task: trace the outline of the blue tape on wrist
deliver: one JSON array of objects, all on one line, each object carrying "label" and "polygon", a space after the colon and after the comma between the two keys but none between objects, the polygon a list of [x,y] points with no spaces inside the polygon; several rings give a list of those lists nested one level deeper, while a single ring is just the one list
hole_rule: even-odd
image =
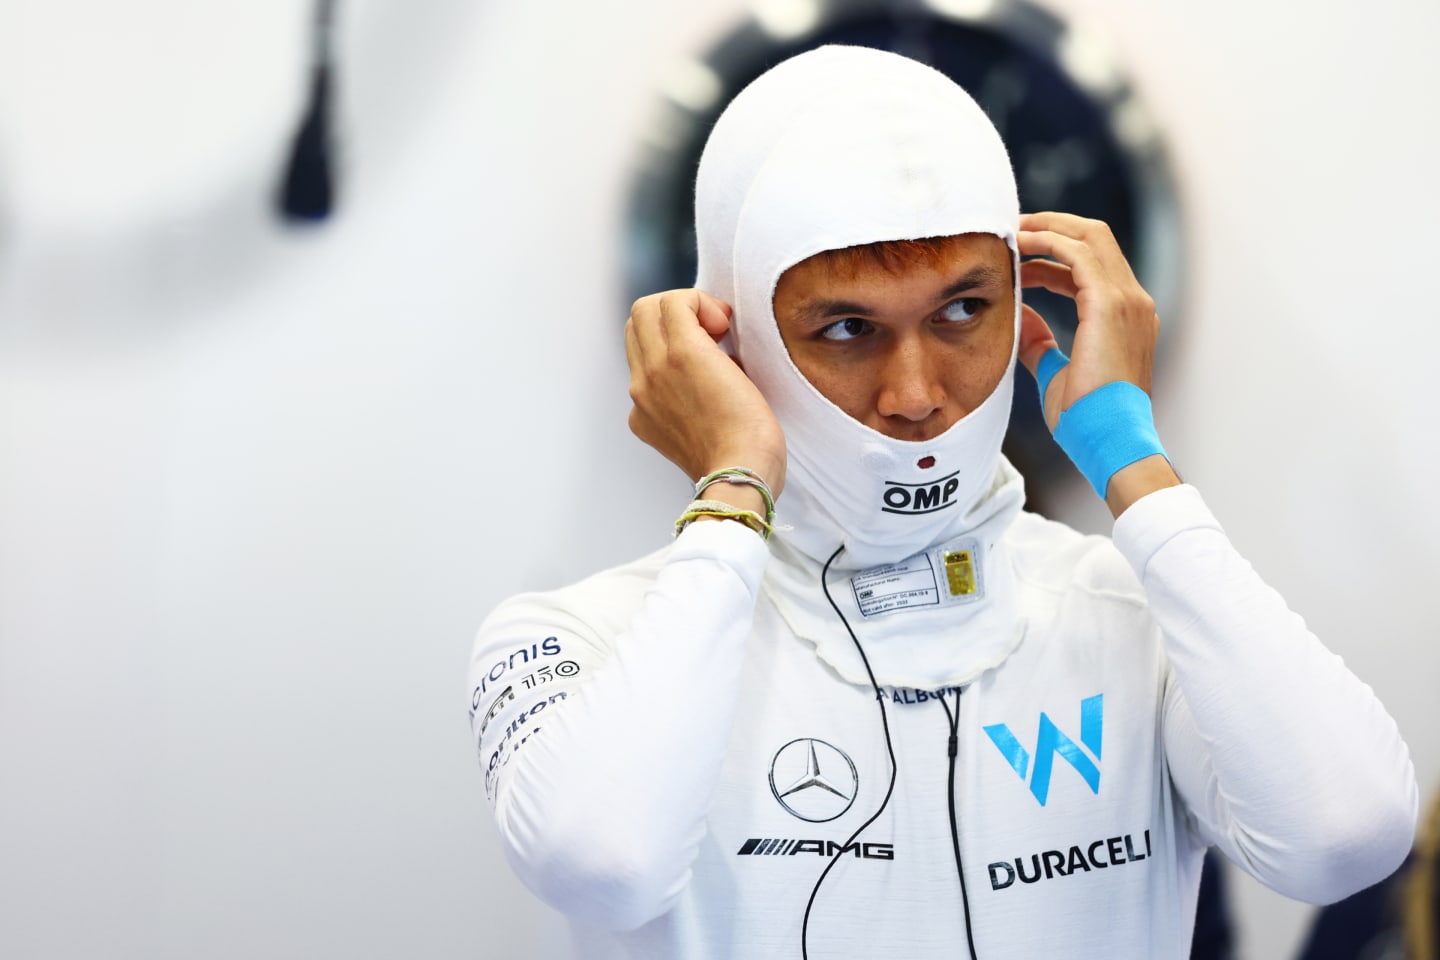
[{"label": "blue tape on wrist", "polygon": [[1054,376],[1069,363],[1069,358],[1057,347],[1053,347],[1044,354],[1037,365],[1036,379],[1040,397],[1041,409],[1044,410],[1045,398],[1049,385]]},{"label": "blue tape on wrist", "polygon": [[1081,398],[1060,416],[1054,435],[1056,441],[1075,464],[1101,498],[1105,498],[1110,478],[1123,467],[1154,454],[1166,455],[1155,429],[1150,398],[1141,388],[1128,382],[1119,381],[1106,384]]}]

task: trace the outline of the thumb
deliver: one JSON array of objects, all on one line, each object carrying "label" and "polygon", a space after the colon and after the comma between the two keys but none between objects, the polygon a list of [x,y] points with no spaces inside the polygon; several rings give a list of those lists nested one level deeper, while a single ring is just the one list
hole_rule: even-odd
[{"label": "thumb", "polygon": [[1020,341],[1018,353],[1020,361],[1038,382],[1038,368],[1041,358],[1050,350],[1059,346],[1049,325],[1034,308],[1027,305],[1021,305],[1021,320]]},{"label": "thumb", "polygon": [[733,311],[730,305],[702,291],[698,291],[697,316],[700,325],[711,338],[717,341],[730,330]]}]

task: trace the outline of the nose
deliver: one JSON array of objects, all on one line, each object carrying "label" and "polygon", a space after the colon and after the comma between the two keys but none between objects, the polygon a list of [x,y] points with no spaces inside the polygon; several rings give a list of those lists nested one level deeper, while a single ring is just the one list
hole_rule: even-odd
[{"label": "nose", "polygon": [[917,423],[925,422],[943,407],[947,399],[938,367],[939,358],[930,351],[921,337],[903,339],[895,344],[887,356],[882,370],[877,399],[877,412],[886,419],[897,418]]}]

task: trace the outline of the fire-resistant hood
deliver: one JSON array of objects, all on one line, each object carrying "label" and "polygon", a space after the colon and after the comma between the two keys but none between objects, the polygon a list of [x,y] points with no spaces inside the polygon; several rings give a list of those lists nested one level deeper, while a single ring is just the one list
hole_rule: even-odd
[{"label": "fire-resistant hood", "polygon": [[[1016,186],[1005,147],[994,127],[969,94],[939,72],[902,56],[865,48],[829,46],[794,57],[762,75],[735,98],[718,121],[704,149],[697,181],[698,287],[734,306],[733,350],[780,420],[787,441],[788,477],[778,508],[784,542],[822,561],[842,543],[847,547],[836,567],[854,569],[897,561],[974,528],[1000,512],[1019,510],[1019,479],[999,455],[1011,403],[1015,348],[1007,374],[984,403],[932,441],[894,440],[854,420],[815,389],[796,367],[782,342],[771,304],[783,271],[818,252],[874,242],[980,232],[1002,237],[1015,254],[1019,212]],[[1018,346],[1020,297],[1016,256],[1016,336]]]}]

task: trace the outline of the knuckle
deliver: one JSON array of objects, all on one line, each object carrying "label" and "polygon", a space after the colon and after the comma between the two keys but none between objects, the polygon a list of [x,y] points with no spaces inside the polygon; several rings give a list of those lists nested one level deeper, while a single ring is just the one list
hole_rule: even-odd
[{"label": "knuckle", "polygon": [[641,380],[638,376],[632,376],[628,388],[628,395],[630,399],[637,407],[643,402],[647,395],[645,388]]},{"label": "knuckle", "polygon": [[688,345],[679,345],[670,352],[668,357],[671,367],[683,373],[693,370],[696,366],[694,350]]}]

